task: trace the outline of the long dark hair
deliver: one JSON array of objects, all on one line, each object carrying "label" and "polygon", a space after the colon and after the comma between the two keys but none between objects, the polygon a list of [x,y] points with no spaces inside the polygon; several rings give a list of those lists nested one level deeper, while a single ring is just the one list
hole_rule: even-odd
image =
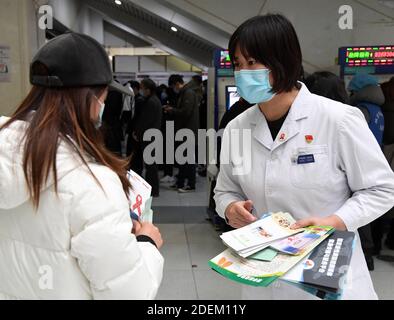
[{"label": "long dark hair", "polygon": [[17,120],[28,121],[29,125],[24,137],[24,145],[23,168],[26,181],[33,204],[36,209],[39,205],[41,189],[48,179],[50,172],[53,174],[55,191],[58,191],[56,160],[58,146],[61,139],[74,149],[101,188],[101,184],[90,169],[86,160],[86,156],[91,157],[99,164],[106,166],[114,171],[120,178],[126,197],[131,186],[127,176],[127,169],[128,161],[119,158],[112,154],[105,148],[102,135],[96,128],[91,116],[91,107],[94,101],[94,96],[99,96],[106,90],[106,86],[74,88],[48,88],[33,86],[30,92],[14,113],[9,121],[2,126],[0,130],[9,126]]}]

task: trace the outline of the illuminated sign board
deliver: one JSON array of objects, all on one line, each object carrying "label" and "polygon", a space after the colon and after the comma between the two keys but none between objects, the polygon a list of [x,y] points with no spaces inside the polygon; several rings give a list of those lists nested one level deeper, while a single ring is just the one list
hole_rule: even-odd
[{"label": "illuminated sign board", "polygon": [[394,44],[389,46],[348,47],[342,48],[342,54],[340,54],[340,59],[339,64],[346,67],[354,67],[377,66],[394,66]]},{"label": "illuminated sign board", "polygon": [[223,50],[221,51],[220,52],[220,60],[219,67],[223,69],[231,69],[232,67],[232,63],[230,58],[229,51],[227,50]]}]

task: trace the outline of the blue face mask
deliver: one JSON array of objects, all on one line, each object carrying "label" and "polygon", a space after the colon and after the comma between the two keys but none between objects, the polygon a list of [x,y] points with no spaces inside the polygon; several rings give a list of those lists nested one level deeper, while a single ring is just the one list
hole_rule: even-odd
[{"label": "blue face mask", "polygon": [[271,92],[272,88],[269,79],[270,70],[266,69],[260,69],[256,70],[247,70],[235,71],[235,80],[238,91],[241,97],[245,99],[248,103],[254,104],[266,102],[271,100],[275,95],[275,93]]}]

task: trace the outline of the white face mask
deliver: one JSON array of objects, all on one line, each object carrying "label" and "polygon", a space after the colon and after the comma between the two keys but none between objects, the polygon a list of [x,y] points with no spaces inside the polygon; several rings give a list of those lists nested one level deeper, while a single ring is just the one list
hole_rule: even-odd
[{"label": "white face mask", "polygon": [[98,119],[96,124],[96,128],[100,128],[102,125],[102,118],[104,113],[105,107],[105,103],[100,100],[96,95],[95,97],[99,103],[100,105],[100,110]]}]

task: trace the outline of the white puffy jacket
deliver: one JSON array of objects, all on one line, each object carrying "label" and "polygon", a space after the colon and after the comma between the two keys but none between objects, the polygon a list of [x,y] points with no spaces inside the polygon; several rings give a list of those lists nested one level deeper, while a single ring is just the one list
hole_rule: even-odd
[{"label": "white puffy jacket", "polygon": [[[107,167],[91,163],[90,168],[103,186],[105,194],[71,148],[64,143],[60,143],[57,155],[58,185],[58,196],[55,192],[51,175],[42,191],[38,212],[34,211],[28,193],[22,168],[23,154],[20,142],[25,131],[27,122],[18,121],[0,132],[0,299],[154,299],[161,282],[164,259],[153,244],[146,242],[137,242],[135,236],[131,234],[132,224],[129,214],[129,206],[120,181],[117,175]],[[0,128],[9,118],[0,117]]]}]

